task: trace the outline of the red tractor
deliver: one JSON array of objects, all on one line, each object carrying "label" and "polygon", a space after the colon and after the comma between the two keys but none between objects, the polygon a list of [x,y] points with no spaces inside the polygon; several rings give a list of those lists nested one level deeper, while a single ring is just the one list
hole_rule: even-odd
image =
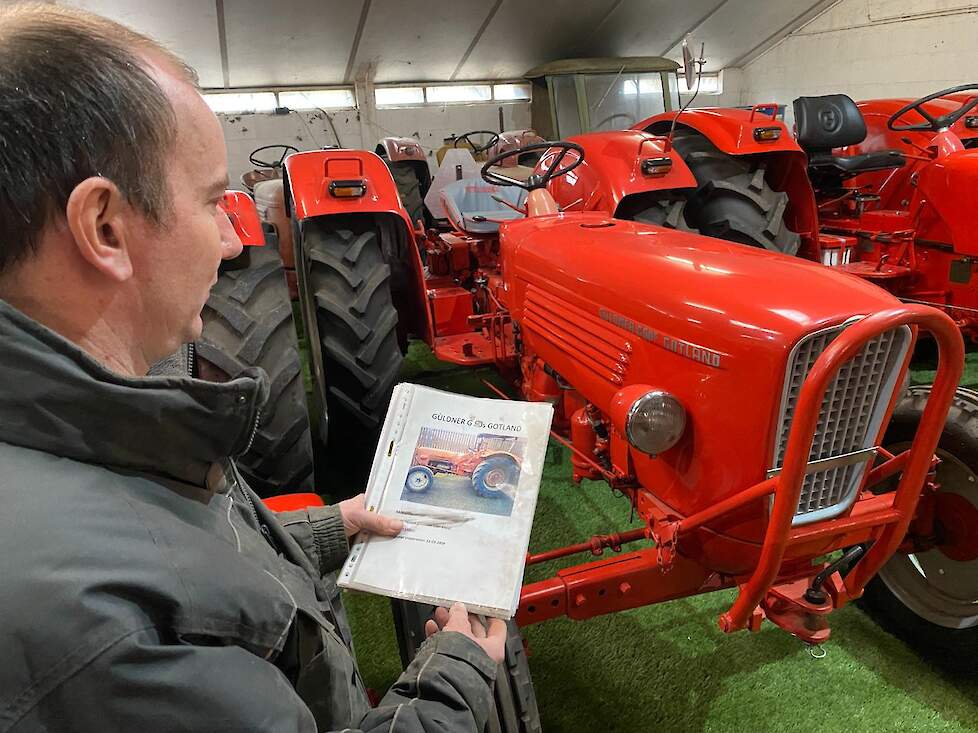
[{"label": "red tractor", "polygon": [[[883,287],[904,302],[928,304],[944,309],[968,337],[978,336],[978,282],[972,277],[976,253],[970,235],[975,223],[970,193],[978,176],[978,125],[976,85],[963,85],[916,100],[878,100],[856,104],[842,94],[795,100],[796,138],[776,117],[776,105],[759,105],[750,110],[709,109],[660,114],[639,124],[640,130],[588,134],[572,138],[588,152],[576,175],[551,182],[550,189],[559,204],[571,210],[592,210],[805,257]],[[978,476],[978,393],[959,389],[939,445],[934,490],[925,496],[919,511],[933,527],[929,541],[908,541],[867,588],[865,603],[897,635],[961,664],[978,650]],[[897,410],[884,446],[902,446],[913,434],[928,387],[913,387]],[[742,290],[744,297],[767,302],[767,289]],[[561,152],[546,153],[538,171]]]},{"label": "red tractor", "polygon": [[[938,530],[934,456],[963,365],[963,341],[952,319],[931,307],[903,303],[882,289],[815,263],[593,211],[588,199],[560,207],[551,192],[595,170],[629,170],[619,155],[625,147],[642,156],[631,177],[669,182],[651,198],[619,180],[616,196],[651,219],[667,222],[684,195],[696,189],[696,176],[666,139],[636,131],[583,143],[561,142],[524,146],[503,155],[546,153],[528,180],[507,176],[498,155],[482,167],[483,180],[459,180],[442,191],[452,230],[417,234],[384,161],[369,151],[334,150],[293,154],[285,160],[285,202],[293,227],[300,297],[312,348],[314,382],[330,404],[330,418],[363,435],[384,416],[407,335],[423,339],[440,359],[459,365],[496,365],[522,399],[550,401],[555,407],[555,432],[572,451],[575,479],[602,479],[628,499],[644,526],[529,556],[528,564],[611,547],[615,555],[577,565],[523,588],[516,621],[523,626],[563,615],[579,619],[725,588],[738,588],[737,600],[718,620],[723,632],[757,628],[765,618],[813,645],[829,637],[829,612],[863,595],[867,585],[897,550],[935,548],[958,540]],[[900,398],[915,342],[926,331],[941,353],[936,380],[909,408]],[[533,729],[522,650],[515,640],[507,662],[508,698],[523,702],[523,729]],[[422,637],[422,617],[409,607],[395,606],[403,657],[408,660]],[[780,183],[808,164],[802,153],[767,171]],[[968,656],[950,644],[945,651],[963,664],[973,663],[977,636],[967,630]],[[753,177],[764,198],[782,189],[760,174]],[[622,545],[650,540],[656,544],[624,552]],[[812,219],[809,235],[817,244],[817,223]]]},{"label": "red tractor", "polygon": [[408,471],[405,481],[405,490],[414,493],[424,493],[430,490],[435,480],[435,475],[441,473],[466,477],[470,477],[473,490],[480,497],[492,498],[503,494],[513,497],[521,468],[521,457],[515,449],[519,438],[489,434],[479,434],[474,445],[460,452],[449,447],[419,445],[414,454],[412,467]]}]

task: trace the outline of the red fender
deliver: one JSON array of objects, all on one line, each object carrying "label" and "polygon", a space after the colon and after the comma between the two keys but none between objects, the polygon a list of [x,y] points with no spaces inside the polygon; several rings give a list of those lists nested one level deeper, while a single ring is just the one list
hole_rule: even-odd
[{"label": "red fender", "polygon": [[420,142],[414,138],[386,137],[380,140],[375,151],[379,155],[385,154],[390,161],[403,161],[410,160],[419,161],[427,165],[423,150]]},{"label": "red fender", "polygon": [[[600,211],[614,216],[620,203],[628,196],[658,190],[670,190],[696,187],[696,181],[679,154],[667,146],[665,139],[636,130],[587,133],[568,139],[580,145],[585,149],[585,160],[580,166],[566,175],[553,179],[547,187],[561,207],[574,211]],[[643,172],[643,161],[668,159],[672,163],[667,172],[653,175]],[[541,173],[552,163],[555,152],[548,150],[536,167],[536,172]],[[571,149],[560,166],[564,167],[577,159],[577,153]]]},{"label": "red fender", "polygon": [[[818,211],[813,190],[807,172],[807,157],[783,122],[776,119],[773,112],[777,106],[773,104],[756,105],[750,110],[719,108],[689,110],[681,114],[677,126],[692,129],[707,137],[719,150],[732,156],[751,155],[767,155],[768,181],[775,190],[788,192],[789,204],[784,216],[789,228],[802,236],[800,256],[821,262],[821,254],[818,242]],[[676,115],[673,111],[656,115],[636,124],[633,128],[666,135]],[[756,131],[775,129],[780,132],[775,140],[759,141]]]},{"label": "red fender", "polygon": [[[374,153],[361,150],[335,149],[292,154],[285,160],[286,203],[292,218],[301,226],[304,221],[317,217],[339,215],[368,215],[393,220],[408,244],[406,248],[415,281],[413,291],[419,301],[399,310],[399,316],[411,331],[424,337],[434,332],[430,311],[423,296],[425,292],[424,272],[413,224],[400,199],[396,185],[384,160]],[[350,187],[344,184],[362,185],[364,190],[360,196],[337,196],[333,189]]]},{"label": "red fender", "polygon": [[255,204],[251,196],[244,192],[227,190],[220,203],[221,208],[225,211],[243,246],[261,246],[265,244],[264,234]]},{"label": "red fender", "polygon": [[[682,113],[676,126],[692,128],[707,137],[720,150],[731,155],[739,155],[778,152],[791,152],[808,159],[784,123],[774,117],[770,112],[776,105],[756,105],[752,110],[725,108],[693,109]],[[664,112],[637,123],[633,129],[664,135],[668,132],[676,115],[674,112]],[[763,141],[755,140],[755,132],[759,129],[778,129],[778,139]]]},{"label": "red fender", "polygon": [[[401,218],[408,232],[413,232],[413,225],[400,200],[396,186],[384,161],[376,154],[361,150],[336,149],[293,154],[286,159],[285,164],[292,215],[299,222],[318,216],[361,213],[390,214]],[[357,182],[365,186],[363,196],[340,197],[331,193],[330,187],[341,182]]]}]

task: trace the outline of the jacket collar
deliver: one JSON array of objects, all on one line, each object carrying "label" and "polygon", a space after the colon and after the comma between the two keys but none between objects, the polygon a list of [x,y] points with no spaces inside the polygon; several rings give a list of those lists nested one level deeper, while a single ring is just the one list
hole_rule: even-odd
[{"label": "jacket collar", "polygon": [[80,461],[160,475],[202,486],[211,463],[247,450],[269,390],[268,379],[261,369],[248,369],[242,376],[222,384],[180,376],[126,378],[105,368],[73,344],[0,299],[0,441]]}]

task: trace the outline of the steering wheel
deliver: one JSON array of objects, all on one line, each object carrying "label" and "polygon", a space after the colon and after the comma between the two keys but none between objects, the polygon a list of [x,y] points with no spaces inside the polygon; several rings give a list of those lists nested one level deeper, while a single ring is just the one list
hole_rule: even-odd
[{"label": "steering wheel", "polygon": [[[256,167],[265,168],[278,168],[282,166],[286,157],[291,153],[296,153],[300,152],[296,147],[289,145],[269,145],[258,148],[252,151],[249,157],[249,162]],[[281,150],[281,153],[273,163],[256,157],[258,154],[270,150]]]},{"label": "steering wheel", "polygon": [[[529,191],[545,187],[553,179],[566,174],[581,164],[584,160],[585,150],[578,144],[567,141],[548,142],[536,143],[506,151],[494,156],[485,163],[481,170],[481,175],[484,180],[489,183],[506,186],[510,185],[519,187]],[[493,166],[499,165],[502,160],[512,156],[518,156],[538,150],[544,151],[551,149],[559,149],[560,151],[545,171],[541,174],[532,174],[524,181],[490,170]],[[577,159],[568,165],[560,167],[561,162],[571,150],[578,153]]]},{"label": "steering wheel", "polygon": [[[891,116],[887,123],[889,129],[896,132],[913,131],[937,131],[951,127],[958,120],[978,105],[978,95],[962,104],[958,109],[945,115],[934,117],[922,107],[926,103],[950,94],[966,91],[978,91],[978,84],[970,83],[945,89],[919,99],[903,107]],[[898,120],[911,110],[915,111],[924,118],[925,122],[906,124],[897,124]]]},{"label": "steering wheel", "polygon": [[[459,142],[464,140],[472,150],[473,154],[477,154],[488,150],[499,142],[499,134],[493,131],[485,130],[474,130],[462,134],[454,138],[453,147],[458,148]],[[489,142],[481,146],[475,144],[470,140],[470,136],[477,135],[490,135]]]}]

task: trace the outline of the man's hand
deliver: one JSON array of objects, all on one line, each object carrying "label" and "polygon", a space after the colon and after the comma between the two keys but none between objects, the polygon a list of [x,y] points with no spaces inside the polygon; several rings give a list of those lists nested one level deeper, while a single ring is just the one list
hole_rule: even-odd
[{"label": "man's hand", "polygon": [[436,609],[434,619],[426,622],[425,630],[428,637],[442,630],[459,632],[476,642],[495,663],[499,664],[504,660],[506,636],[506,623],[498,618],[488,619],[488,630],[477,615],[468,613],[464,604],[457,602],[452,605],[451,610],[441,607]]},{"label": "man's hand", "polygon": [[339,502],[338,505],[347,537],[351,537],[361,531],[382,536],[396,536],[403,527],[403,521],[368,511],[365,506],[365,496],[362,492],[359,496]]}]

